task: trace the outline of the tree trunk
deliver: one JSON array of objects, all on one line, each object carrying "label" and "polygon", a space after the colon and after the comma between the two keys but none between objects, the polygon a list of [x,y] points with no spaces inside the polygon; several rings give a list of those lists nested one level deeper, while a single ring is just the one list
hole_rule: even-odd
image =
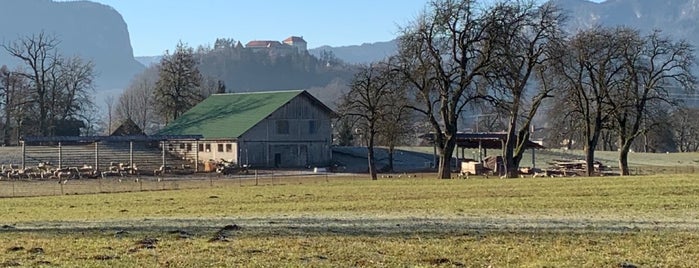
[{"label": "tree trunk", "polygon": [[438,178],[445,179],[451,179],[451,160],[454,149],[456,144],[454,135],[450,137],[446,137],[443,148],[440,148],[440,154],[438,172]]},{"label": "tree trunk", "polygon": [[372,180],[377,180],[377,173],[375,165],[374,144],[374,133],[370,132],[368,140],[368,144],[367,148],[368,152],[368,167],[370,175]]},{"label": "tree trunk", "polygon": [[503,159],[506,172],[505,176],[508,178],[514,178],[518,177],[518,163],[515,163],[514,147],[517,143],[516,128],[516,117],[512,116],[509,123],[507,135],[504,145],[503,152]]},{"label": "tree trunk", "polygon": [[629,151],[627,146],[623,146],[625,147],[622,147],[619,153],[619,165],[622,176],[626,176],[631,174],[630,173],[628,165],[628,155]]},{"label": "tree trunk", "polygon": [[585,152],[586,158],[585,156],[586,162],[586,174],[588,177],[593,175],[594,173],[594,149],[592,149],[588,146],[585,150]]}]

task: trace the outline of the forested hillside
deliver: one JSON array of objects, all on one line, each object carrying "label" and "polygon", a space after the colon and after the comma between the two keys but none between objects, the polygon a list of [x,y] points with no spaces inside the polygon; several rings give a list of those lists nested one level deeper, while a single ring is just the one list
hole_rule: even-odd
[{"label": "forested hillside", "polygon": [[305,51],[280,51],[273,48],[257,50],[234,45],[233,40],[218,39],[213,48],[199,48],[197,52],[199,59],[199,68],[203,75],[211,79],[220,80],[225,83],[227,91],[232,92],[263,91],[285,89],[306,89],[314,87],[322,87],[338,79],[343,80],[349,80],[353,73],[353,67],[340,61],[331,55],[325,55],[318,58]]}]

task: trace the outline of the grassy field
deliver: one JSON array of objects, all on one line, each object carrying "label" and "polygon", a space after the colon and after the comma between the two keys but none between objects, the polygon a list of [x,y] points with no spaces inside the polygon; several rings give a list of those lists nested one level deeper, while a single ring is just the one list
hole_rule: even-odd
[{"label": "grassy field", "polygon": [[639,267],[693,267],[699,255],[699,180],[689,175],[585,178],[435,180],[430,178],[384,179],[377,181],[354,177],[311,178],[260,184],[260,186],[229,184],[206,189],[160,190],[127,193],[8,198],[0,200],[0,245],[0,266],[91,267],[211,267],[238,266],[261,267],[277,266],[348,267],[442,266],[447,267],[619,267],[623,265],[635,265]]}]

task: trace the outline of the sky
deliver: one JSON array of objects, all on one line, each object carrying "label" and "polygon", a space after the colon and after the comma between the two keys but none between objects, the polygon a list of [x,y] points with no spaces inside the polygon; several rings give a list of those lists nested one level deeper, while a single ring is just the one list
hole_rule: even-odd
[{"label": "sky", "polygon": [[429,0],[302,0],[298,1],[280,0],[197,0],[90,0],[111,6],[119,12],[127,24],[135,56],[147,56],[162,55],[167,50],[172,51],[176,45],[180,41],[192,47],[214,43],[216,38],[231,38],[244,44],[252,40],[275,40],[280,41],[290,36],[301,36],[308,42],[308,49],[325,45],[336,46],[357,45],[394,39],[398,34],[400,27],[406,25],[420,14]]}]

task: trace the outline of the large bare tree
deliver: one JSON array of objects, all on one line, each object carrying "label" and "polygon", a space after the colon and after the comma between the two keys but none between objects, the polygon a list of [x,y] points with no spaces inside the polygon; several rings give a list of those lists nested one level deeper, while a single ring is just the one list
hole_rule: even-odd
[{"label": "large bare tree", "polygon": [[457,125],[461,112],[473,101],[480,98],[479,84],[491,67],[493,52],[489,43],[487,32],[489,20],[485,19],[475,0],[436,0],[430,2],[425,12],[404,29],[399,39],[399,71],[408,85],[416,91],[418,104],[412,107],[426,117],[434,132],[434,142],[439,154],[438,178],[451,178],[451,159],[456,146]]},{"label": "large bare tree", "polygon": [[62,130],[68,125],[81,125],[79,118],[93,106],[92,100],[94,73],[94,66],[91,61],[82,60],[78,57],[68,58],[60,56],[58,49],[59,40],[54,36],[43,32],[20,38],[16,41],[1,45],[7,52],[21,62],[20,70],[15,73],[26,79],[30,93],[30,101],[25,108],[32,111],[26,119],[32,121],[31,135],[53,135]]},{"label": "large bare tree", "polygon": [[[504,1],[495,5],[486,16],[489,21],[487,30],[489,38],[493,39],[494,65],[491,74],[492,83],[490,97],[495,106],[507,119],[507,134],[503,150],[503,160],[508,177],[517,177],[520,162],[526,149],[525,145],[529,138],[532,121],[546,98],[552,97],[551,93],[554,88],[544,76],[538,75],[545,67],[545,63],[556,54],[550,53],[552,49],[563,41],[563,35],[559,26],[563,19],[560,11],[550,3],[539,6],[533,1]],[[539,77],[539,86],[537,87],[531,81]]]},{"label": "large bare tree", "polygon": [[616,134],[619,151],[619,166],[622,175],[629,175],[628,154],[635,139],[645,133],[651,128],[663,122],[664,117],[656,117],[662,104],[674,104],[679,102],[671,96],[672,90],[684,92],[693,91],[696,85],[696,79],[692,73],[692,68],[695,63],[694,51],[691,45],[684,41],[676,42],[667,37],[662,35],[660,31],[655,31],[644,37],[636,30],[625,28],[620,28],[615,31],[617,36],[622,55],[621,60],[625,71],[618,77],[623,83],[621,90],[612,91],[608,102],[613,112],[613,121],[610,125]]},{"label": "large bare tree", "polygon": [[557,55],[549,64],[546,75],[554,77],[559,83],[560,94],[558,110],[552,112],[560,115],[567,120],[572,120],[581,133],[583,138],[586,162],[586,172],[588,176],[594,174],[594,155],[603,129],[607,127],[614,113],[607,104],[611,92],[621,90],[623,85],[618,76],[625,71],[622,62],[622,51],[616,29],[597,27],[581,31],[556,50]]},{"label": "large bare tree", "polygon": [[57,51],[57,47],[59,43],[58,39],[53,36],[41,32],[18,40],[9,44],[3,44],[3,48],[12,56],[19,59],[27,66],[27,70],[19,73],[30,81],[34,97],[38,110],[37,126],[40,135],[47,135],[49,130],[48,125],[48,95],[51,76],[50,74],[58,68],[59,58]]}]

